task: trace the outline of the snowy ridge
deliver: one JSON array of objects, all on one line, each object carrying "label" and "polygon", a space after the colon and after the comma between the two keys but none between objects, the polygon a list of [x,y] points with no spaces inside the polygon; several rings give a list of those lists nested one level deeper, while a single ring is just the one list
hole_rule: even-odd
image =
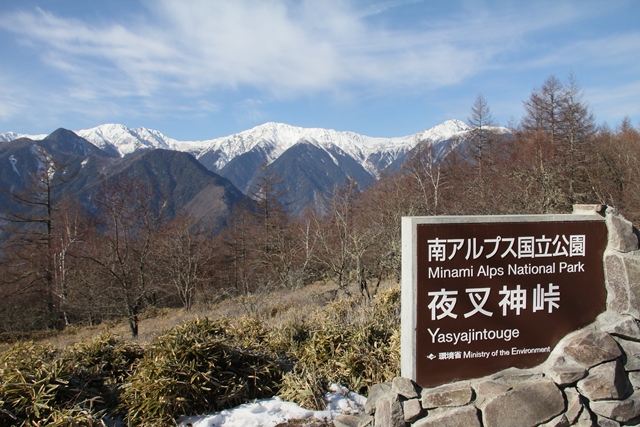
[{"label": "snowy ridge", "polygon": [[256,149],[265,154],[268,163],[272,162],[288,149],[299,143],[309,143],[323,149],[333,157],[334,150],[347,155],[362,164],[366,170],[375,175],[378,167],[370,162],[371,157],[387,157],[392,160],[415,147],[420,141],[429,141],[433,143],[449,139],[470,130],[469,126],[458,120],[451,120],[416,134],[400,137],[385,138],[365,136],[353,132],[319,128],[303,128],[281,123],[269,122],[236,134],[202,141],[180,141],[167,137],[158,131],[141,128],[132,129],[116,124],[108,124],[75,132],[100,148],[110,146],[116,149],[122,157],[140,150],[160,148],[188,152],[199,158],[208,153],[215,152],[218,156],[215,166],[215,170],[220,170],[237,156]]},{"label": "snowy ridge", "polygon": [[[145,128],[129,128],[120,124],[106,124],[88,129],[76,131],[76,134],[102,149],[109,148],[123,157],[141,150],[164,149],[187,152],[199,159],[206,154],[212,153],[216,155],[214,169],[218,171],[236,157],[253,150],[261,152],[270,164],[288,149],[299,143],[312,144],[324,150],[337,162],[336,155],[347,155],[359,163],[373,176],[377,176],[381,169],[412,149],[420,142],[435,144],[461,136],[472,130],[467,124],[459,120],[448,120],[436,126],[412,135],[387,138],[365,136],[353,132],[319,128],[303,128],[281,123],[269,122],[236,134],[202,141],[180,141],[167,137],[158,131]],[[46,135],[23,135],[10,132],[0,135],[0,141],[9,141],[25,136],[34,139],[43,139]],[[493,128],[502,134],[509,131],[505,128]]]},{"label": "snowy ridge", "polygon": [[34,135],[27,134],[23,134],[12,132],[6,132],[8,133],[4,133],[0,134],[0,142],[9,142],[17,139],[24,138],[28,138],[35,141],[36,140],[40,140],[46,137],[48,135],[44,134]]},{"label": "snowy ridge", "polygon": [[179,141],[167,137],[158,131],[142,128],[134,128],[132,129],[120,124],[105,124],[94,128],[77,131],[74,133],[102,149],[109,147],[114,148],[122,157],[140,150],[149,149],[167,149],[174,150]]},{"label": "snowy ridge", "polygon": [[352,132],[318,128],[303,128],[280,123],[270,122],[239,133],[202,142],[200,146],[195,142],[178,143],[174,149],[191,152],[197,159],[210,152],[217,152],[219,157],[215,165],[216,169],[220,170],[235,157],[252,150],[259,150],[266,154],[269,163],[275,160],[284,152],[298,143],[307,143],[312,144],[324,150],[333,157],[334,150],[345,154],[359,162],[371,175],[376,175],[379,170],[378,166],[372,163],[371,158],[387,157],[390,161],[407,152],[423,141],[434,143],[449,139],[470,130],[466,124],[458,120],[449,120],[437,126],[416,134],[400,137],[385,138],[365,136]]}]

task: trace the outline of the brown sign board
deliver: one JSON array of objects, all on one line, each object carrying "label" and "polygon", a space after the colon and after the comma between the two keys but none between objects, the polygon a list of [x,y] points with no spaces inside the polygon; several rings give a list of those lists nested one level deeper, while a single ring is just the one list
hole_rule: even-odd
[{"label": "brown sign board", "polygon": [[403,217],[402,375],[411,378],[423,387],[431,387],[459,380],[482,377],[510,367],[529,368],[544,362],[555,345],[568,333],[590,324],[606,308],[606,290],[604,280],[603,256],[607,243],[607,227],[603,218],[596,215],[548,215],[542,216],[446,217]]}]

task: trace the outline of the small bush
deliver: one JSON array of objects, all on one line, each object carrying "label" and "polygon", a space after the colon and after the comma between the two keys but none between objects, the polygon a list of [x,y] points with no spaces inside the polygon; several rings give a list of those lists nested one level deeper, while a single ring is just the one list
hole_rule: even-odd
[{"label": "small bush", "polygon": [[111,336],[105,335],[92,340],[75,345],[62,352],[55,350],[52,346],[26,342],[15,344],[0,355],[0,425],[49,426],[58,426],[80,425],[85,426],[100,425],[99,420],[106,416],[115,418],[118,401],[119,383],[127,376],[134,361],[142,355],[142,350],[138,347],[127,344]]},{"label": "small bush", "polygon": [[76,375],[86,378],[99,379],[108,384],[122,383],[130,374],[136,361],[144,355],[144,351],[140,345],[129,343],[111,334],[104,334],[93,339],[81,342],[65,350],[63,357],[68,365],[76,367]]},{"label": "small bush", "polygon": [[329,383],[339,383],[359,393],[366,393],[368,388],[376,383],[388,381],[399,375],[400,363],[400,318],[399,314],[400,288],[395,288],[379,294],[371,306],[358,304],[356,300],[338,301],[319,313],[309,326],[308,337],[299,343],[292,339],[289,353],[295,364],[294,369],[284,375],[280,396],[286,400],[293,401],[305,407],[322,410],[322,400],[318,397],[323,395]]},{"label": "small bush", "polygon": [[258,398],[270,397],[278,393],[284,399],[308,408],[323,409],[323,396],[331,383],[336,382],[363,394],[373,384],[389,380],[399,374],[400,358],[400,288],[378,293],[377,299],[370,303],[355,299],[335,302],[313,312],[304,308],[304,317],[295,311],[290,318],[276,327],[270,327],[257,317],[199,319],[185,323],[160,336],[144,348],[108,334],[102,335],[60,351],[51,346],[27,342],[15,344],[0,354],[0,426],[98,426],[127,418],[130,425],[174,425],[175,417],[221,410]]},{"label": "small bush", "polygon": [[90,413],[82,409],[78,401],[82,393],[70,385],[72,372],[52,346],[35,344],[31,341],[14,345],[0,355],[0,425],[19,425],[30,426],[69,425],[70,420],[83,419],[82,425],[91,425],[95,420]]},{"label": "small bush", "polygon": [[281,377],[280,367],[269,358],[253,351],[239,349],[230,345],[229,334],[235,339],[246,339],[225,320],[215,322],[205,318],[189,322],[168,332],[153,343],[124,387],[122,398],[123,404],[128,410],[128,420],[135,425],[172,425],[174,419],[179,416],[220,410],[244,403],[252,399],[273,396],[277,391]]}]

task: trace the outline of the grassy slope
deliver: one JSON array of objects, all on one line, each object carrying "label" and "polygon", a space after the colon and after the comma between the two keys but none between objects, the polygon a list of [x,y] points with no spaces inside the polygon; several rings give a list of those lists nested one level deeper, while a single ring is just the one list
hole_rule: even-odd
[{"label": "grassy slope", "polygon": [[[338,293],[333,284],[320,282],[297,290],[282,290],[271,294],[245,296],[227,299],[207,307],[196,306],[189,313],[183,309],[172,309],[150,310],[143,314],[144,318],[141,322],[138,343],[147,344],[170,329],[197,318],[207,317],[212,319],[223,317],[232,319],[244,316],[254,316],[267,322],[273,327],[289,321],[308,321],[312,314],[329,303],[349,297],[344,292]],[[60,349],[105,333],[127,338],[130,333],[128,323],[124,320],[120,322],[109,322],[96,326],[71,327],[64,331],[47,331],[23,336],[41,343],[51,344]],[[6,348],[7,344],[0,344],[0,351]],[[387,289],[392,284],[386,284]]]},{"label": "grassy slope", "polygon": [[[165,310],[148,313],[141,325],[141,333],[137,341],[127,340],[128,328],[124,323],[104,324],[97,327],[70,328],[62,333],[48,335],[37,342],[19,343],[0,353],[0,376],[14,375],[11,384],[0,385],[0,418],[5,414],[21,414],[34,422],[33,408],[45,408],[46,422],[78,416],[96,420],[104,410],[138,425],[171,425],[176,416],[187,413],[200,413],[240,403],[252,398],[277,394],[308,408],[322,409],[322,396],[329,384],[336,382],[365,395],[371,385],[390,380],[399,374],[399,286],[389,284],[370,302],[358,296],[337,293],[331,285],[316,284],[302,289],[226,300],[211,307],[201,307],[188,313],[183,310]],[[47,393],[25,400],[22,396],[38,384],[48,384]],[[90,402],[109,391],[113,401],[100,402],[98,412],[90,408]],[[86,398],[80,402],[67,398],[75,393]],[[24,363],[22,354],[30,354],[29,363]],[[95,388],[77,385],[95,384]]]}]

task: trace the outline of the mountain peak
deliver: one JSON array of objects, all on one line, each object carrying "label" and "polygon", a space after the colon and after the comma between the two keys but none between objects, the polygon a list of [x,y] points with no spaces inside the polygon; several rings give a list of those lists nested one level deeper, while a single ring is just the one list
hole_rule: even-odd
[{"label": "mountain peak", "polygon": [[472,128],[464,122],[456,119],[451,119],[417,134],[420,140],[425,140],[438,141],[451,138],[461,133],[467,132]]},{"label": "mountain peak", "polygon": [[435,129],[439,128],[459,131],[465,131],[470,129],[470,127],[466,122],[456,119],[450,119],[432,128]]},{"label": "mountain peak", "polygon": [[267,122],[244,131],[234,134],[203,141],[178,141],[167,137],[158,131],[142,128],[128,128],[124,125],[111,123],[76,132],[80,136],[101,148],[123,157],[138,151],[154,149],[168,149],[189,152],[199,159],[212,171],[219,171],[239,155],[258,150],[269,164],[290,148],[299,143],[313,144],[324,150],[337,150],[353,158],[372,174],[377,176],[379,165],[370,164],[371,159],[391,156],[395,157],[411,149],[420,141],[430,141],[434,143],[452,138],[471,129],[467,124],[459,120],[448,120],[436,126],[416,134],[402,137],[384,138],[366,136],[351,132],[320,128],[305,128],[278,122]]},{"label": "mountain peak", "polygon": [[77,134],[70,130],[63,128],[59,128],[45,137],[44,140],[59,140],[65,138],[71,138],[76,139],[80,138]]},{"label": "mountain peak", "polygon": [[8,142],[22,138],[27,138],[31,140],[36,141],[44,139],[48,134],[34,134],[36,135],[16,133],[11,131],[4,133],[0,134],[0,142]]},{"label": "mountain peak", "polygon": [[[366,136],[352,132],[320,128],[305,128],[278,122],[267,122],[244,131],[230,135],[202,141],[178,141],[167,137],[158,131],[145,128],[129,128],[121,124],[109,123],[92,128],[74,132],[79,136],[112,155],[123,157],[142,150],[165,149],[187,152],[193,155],[212,171],[220,171],[236,157],[251,152],[259,152],[268,165],[290,148],[300,143],[311,144],[326,151],[339,155],[347,155],[359,163],[374,176],[380,172],[381,163],[371,159],[390,159],[395,158],[412,149],[420,142],[438,143],[461,136],[470,130],[470,126],[460,120],[452,119],[415,134],[399,137],[386,138]],[[3,134],[0,139],[4,136],[10,140],[13,135]]]},{"label": "mountain peak", "polygon": [[168,138],[158,131],[141,128],[129,128],[121,124],[112,124],[104,124],[93,128],[77,131],[76,133],[102,149],[109,149],[116,152],[122,157],[140,150],[155,149],[175,149],[178,141]]},{"label": "mountain peak", "polygon": [[[257,178],[262,166],[270,167],[289,180],[288,187],[291,193],[291,202],[302,210],[307,203],[316,203],[336,185],[341,185],[348,178],[354,179],[363,185],[376,180],[384,170],[397,170],[418,145],[432,146],[439,160],[465,141],[472,128],[461,120],[448,120],[438,125],[411,135],[387,138],[366,136],[353,132],[319,128],[305,128],[277,122],[267,122],[236,134],[202,141],[178,141],[167,137],[157,131],[144,128],[128,128],[124,125],[111,123],[76,132],[78,143],[71,146],[81,148],[91,144],[80,144],[82,138],[101,148],[109,156],[124,157],[134,153],[148,152],[135,158],[155,159],[155,150],[171,150],[191,154],[205,168],[227,179],[243,192],[249,189]],[[497,133],[504,134],[510,131],[505,128],[493,128]],[[56,133],[72,133],[66,130],[58,130],[48,138],[53,138]],[[160,156],[164,158],[177,156]]]},{"label": "mountain peak", "polygon": [[49,147],[61,153],[85,156],[91,154],[95,154],[103,157],[106,153],[95,146],[85,139],[79,136],[71,130],[60,128],[43,138],[40,144],[43,146]]}]

